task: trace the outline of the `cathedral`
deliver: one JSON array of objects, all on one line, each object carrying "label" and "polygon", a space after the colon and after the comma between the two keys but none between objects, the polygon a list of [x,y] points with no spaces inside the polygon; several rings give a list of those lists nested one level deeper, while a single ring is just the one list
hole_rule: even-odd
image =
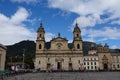
[{"label": "cathedral", "polygon": [[83,42],[81,34],[81,32],[80,28],[79,28],[77,23],[75,24],[73,32],[73,39],[72,43],[68,43],[68,41],[67,39],[60,36],[60,33],[57,34],[59,35],[55,38],[52,38],[50,42],[46,42],[45,39],[45,31],[43,26],[41,22],[39,29],[38,27],[38,29],[37,33],[36,46],[35,65],[34,63],[35,67],[35,68],[39,68],[41,70],[63,70],[67,71],[78,70],[120,70],[120,53],[111,53],[108,45],[106,43],[104,46],[100,44],[98,44],[96,48],[94,44],[91,44],[91,45],[88,51],[88,54],[84,54],[83,49]]}]

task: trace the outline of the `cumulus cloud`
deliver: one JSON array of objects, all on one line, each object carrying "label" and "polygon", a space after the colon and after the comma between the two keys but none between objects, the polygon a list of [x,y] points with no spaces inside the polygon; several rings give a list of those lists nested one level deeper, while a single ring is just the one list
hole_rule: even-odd
[{"label": "cumulus cloud", "polygon": [[110,47],[113,49],[117,49],[119,47],[115,45],[114,45]]},{"label": "cumulus cloud", "polygon": [[[68,0],[70,1],[62,0],[48,0],[49,7],[54,8],[60,8],[58,9],[69,11],[77,14],[81,16],[78,17],[87,17],[85,18],[89,20],[86,20],[89,22],[87,23],[86,21],[86,24],[90,24],[88,23],[91,22],[92,22],[90,18],[90,17],[92,18],[92,16],[95,21],[96,20],[95,22],[99,21],[98,20],[98,18],[101,19],[100,17],[103,15],[111,15],[106,19],[108,20],[118,18],[120,18],[120,9],[119,11],[120,5],[119,6],[120,0],[108,0],[110,1],[106,0]],[[97,15],[97,17],[93,17],[95,15]],[[86,26],[92,26],[90,25],[92,24],[88,25]],[[95,26],[96,23],[95,23],[94,23]],[[89,18],[88,16],[89,14]],[[80,23],[82,23],[81,21]],[[111,14],[108,14],[109,13]]]},{"label": "cumulus cloud", "polygon": [[[104,28],[100,30],[92,29],[87,30],[86,34],[83,34],[83,36],[86,35],[89,40],[90,37],[90,40],[94,41],[105,41],[109,39],[112,40],[117,40],[115,39],[120,40],[120,32],[119,34],[120,30],[120,29],[119,29],[115,27],[104,27]],[[96,40],[94,40],[94,39],[95,39]]]},{"label": "cumulus cloud", "polygon": [[25,24],[23,22],[27,21],[28,17],[29,17],[29,13],[25,8],[21,7],[16,11],[17,12],[10,17],[7,17],[7,16],[1,13],[0,14],[0,25],[1,29],[0,30],[0,34],[1,38],[0,39],[0,43],[7,45],[13,44],[22,40],[30,39],[31,40],[35,40],[36,35],[36,31],[35,33],[32,29],[27,28]]},{"label": "cumulus cloud", "polygon": [[[106,0],[68,0],[70,1],[64,0],[48,0],[49,7],[52,8],[56,8],[60,9],[64,11],[64,10],[69,12],[77,14],[79,16],[74,20],[73,24],[77,23],[75,22],[78,21],[76,22],[80,25],[79,26],[82,30],[82,35],[84,36],[88,36],[84,38],[86,39],[84,40],[99,41],[104,41],[110,39],[115,39],[119,40],[120,38],[120,33],[119,35],[120,29],[119,27],[111,27],[115,24],[116,24],[120,25],[120,12],[119,8],[120,10],[120,4],[119,6],[120,0],[108,0],[110,1]],[[105,26],[99,27],[99,30],[95,28],[94,30],[93,27],[97,27],[96,24],[105,24],[109,22],[111,24],[113,24],[109,27],[103,27]],[[73,26],[71,29],[73,30]],[[90,27],[89,29],[87,28]]]},{"label": "cumulus cloud", "polygon": [[45,34],[45,39],[46,41],[50,41],[51,39],[55,37],[55,34],[48,32],[46,33]]},{"label": "cumulus cloud", "polygon": [[41,1],[39,0],[11,0],[9,1],[21,3],[25,3],[29,4],[30,3],[37,3]]},{"label": "cumulus cloud", "polygon": [[79,23],[79,27],[82,28],[91,27],[95,26],[96,23],[102,23],[102,20],[101,20],[99,15],[95,14],[94,15],[90,15],[86,17],[85,16],[81,16],[75,19],[73,24],[75,24],[77,20],[77,23]]}]

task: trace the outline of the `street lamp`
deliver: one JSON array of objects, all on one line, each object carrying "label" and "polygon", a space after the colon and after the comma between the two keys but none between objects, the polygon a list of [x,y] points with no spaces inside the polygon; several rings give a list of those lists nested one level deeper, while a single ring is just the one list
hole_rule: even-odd
[{"label": "street lamp", "polygon": [[24,63],[24,59],[25,53],[25,49],[23,49],[23,68],[25,68]]}]

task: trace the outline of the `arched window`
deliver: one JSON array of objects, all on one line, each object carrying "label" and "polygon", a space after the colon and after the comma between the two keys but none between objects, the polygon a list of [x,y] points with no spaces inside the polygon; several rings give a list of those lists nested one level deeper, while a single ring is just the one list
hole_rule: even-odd
[{"label": "arched window", "polygon": [[79,34],[77,34],[77,37],[79,37]]},{"label": "arched window", "polygon": [[118,63],[117,67],[119,68],[120,67]]},{"label": "arched window", "polygon": [[40,34],[39,36],[41,37],[43,35]]},{"label": "arched window", "polygon": [[41,43],[40,45],[39,43],[39,49],[43,48],[42,47]]},{"label": "arched window", "polygon": [[77,49],[80,49],[80,45],[78,43],[77,45]]},{"label": "arched window", "polygon": [[39,60],[39,65],[41,63]]}]

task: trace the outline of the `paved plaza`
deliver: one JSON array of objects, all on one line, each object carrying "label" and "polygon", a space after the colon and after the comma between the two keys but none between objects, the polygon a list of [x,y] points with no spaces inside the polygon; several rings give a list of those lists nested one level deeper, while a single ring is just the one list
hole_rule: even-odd
[{"label": "paved plaza", "polygon": [[45,73],[30,73],[19,75],[8,77],[7,77],[3,80],[120,80],[120,72],[59,72],[47,73],[43,72]]}]

